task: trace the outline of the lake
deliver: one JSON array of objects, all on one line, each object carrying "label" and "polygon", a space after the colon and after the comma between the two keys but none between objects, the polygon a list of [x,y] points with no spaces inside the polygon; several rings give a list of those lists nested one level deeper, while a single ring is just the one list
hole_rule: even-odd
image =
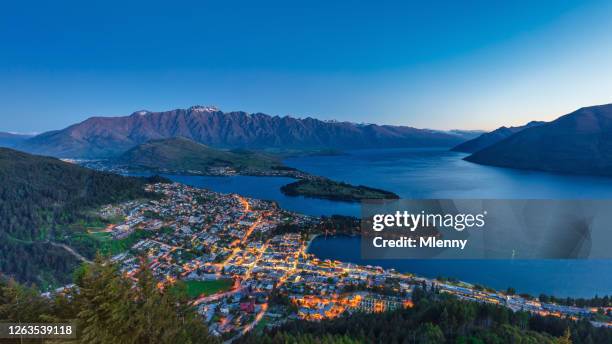
[{"label": "lake", "polygon": [[612,294],[612,261],[606,260],[473,260],[368,260],[360,258],[360,237],[335,236],[327,238],[318,236],[310,245],[309,252],[314,254],[321,259],[328,259],[344,261],[365,265],[372,265],[395,269],[400,272],[407,272],[426,277],[435,278],[439,276],[448,277],[454,277],[463,281],[484,285],[500,290],[504,290],[509,287],[514,287],[519,293],[527,293],[536,296],[542,293],[563,297],[592,297]]},{"label": "lake", "polygon": [[[481,198],[504,199],[612,199],[612,178],[585,177],[506,169],[473,164],[462,160],[465,154],[438,148],[426,149],[395,149],[350,151],[343,155],[298,157],[285,160],[287,165],[315,174],[350,183],[376,187],[394,192],[404,198],[422,199],[451,198],[476,199]],[[612,261],[577,261],[565,260],[535,261],[493,261],[405,260],[363,261],[360,257],[359,238],[338,237],[325,239],[320,237],[312,243],[310,251],[322,258],[337,259],[356,263],[378,265],[429,277],[446,276],[501,289],[513,286],[519,291],[536,295],[544,293],[560,296],[585,297],[612,293]],[[359,204],[300,197],[287,197],[278,189],[292,180],[288,178],[235,176],[229,177],[169,176],[172,180],[225,193],[233,192],[256,198],[276,200],[283,208],[311,215],[341,214],[359,216],[360,212]]]},{"label": "lake", "polygon": [[353,151],[343,155],[292,158],[285,161],[288,165],[316,175],[321,175],[336,180],[376,187],[394,192],[403,198],[426,199],[453,198],[458,199],[490,198],[495,199],[607,199],[612,198],[612,178],[589,177],[562,175],[548,173],[517,170],[479,165],[462,160],[467,154],[438,149],[394,149]]},{"label": "lake", "polygon": [[282,208],[285,209],[305,214],[318,216],[323,215],[341,214],[359,216],[360,208],[360,203],[355,203],[339,202],[312,198],[308,198],[301,196],[293,197],[284,195],[280,190],[282,186],[295,181],[295,179],[284,177],[266,177],[244,176],[217,177],[211,176],[198,176],[166,175],[165,176],[175,181],[188,185],[212,190],[223,193],[237,193],[248,197],[266,200],[272,200],[277,201]]}]

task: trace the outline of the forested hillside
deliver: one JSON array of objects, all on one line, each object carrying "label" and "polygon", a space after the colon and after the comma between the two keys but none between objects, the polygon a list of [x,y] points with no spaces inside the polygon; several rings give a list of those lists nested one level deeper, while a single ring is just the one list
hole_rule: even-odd
[{"label": "forested hillside", "polygon": [[131,167],[138,167],[154,171],[177,171],[181,172],[198,171],[205,173],[216,167],[229,167],[241,172],[252,171],[268,171],[276,167],[282,166],[280,159],[260,153],[243,150],[223,150],[212,148],[188,139],[179,137],[175,138],[148,141],[133,148],[124,153],[115,160],[118,164],[125,164]]},{"label": "forested hillside", "polygon": [[0,273],[13,276],[21,282],[33,282],[40,284],[68,282],[70,274],[78,263],[76,259],[62,247],[51,245],[48,241],[67,241],[71,233],[67,225],[86,218],[85,210],[104,204],[130,199],[153,196],[143,190],[145,179],[129,178],[107,173],[98,172],[67,163],[54,158],[36,156],[5,148],[0,149]]},{"label": "forested hillside", "polygon": [[358,313],[328,321],[317,322],[293,321],[287,323],[279,328],[270,329],[260,334],[252,334],[242,339],[239,344],[314,343],[341,344],[362,343],[476,343],[490,343],[577,344],[612,343],[612,330],[593,327],[587,320],[577,321],[554,317],[545,317],[533,315],[526,312],[514,312],[505,307],[459,300],[449,295],[440,295],[433,291],[424,292],[416,288],[414,298],[415,306],[412,308],[377,314]]},{"label": "forested hillside", "polygon": [[[206,326],[188,303],[184,292],[164,292],[155,287],[157,282],[145,265],[137,275],[138,282],[123,278],[114,266],[100,261],[80,268],[75,275],[76,288],[50,298],[42,297],[37,290],[25,287],[13,281],[0,278],[0,322],[43,323],[71,323],[75,325],[77,338],[69,343],[191,343],[219,343],[216,339],[210,336]],[[42,343],[42,340],[2,339],[1,343]]]}]

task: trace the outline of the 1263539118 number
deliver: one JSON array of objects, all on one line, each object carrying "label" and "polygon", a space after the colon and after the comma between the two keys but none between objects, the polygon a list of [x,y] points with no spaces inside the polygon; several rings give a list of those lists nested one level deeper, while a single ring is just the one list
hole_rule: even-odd
[{"label": "1263539118 number", "polygon": [[0,338],[60,338],[67,339],[76,338],[77,333],[76,330],[76,326],[72,323],[0,323]]}]

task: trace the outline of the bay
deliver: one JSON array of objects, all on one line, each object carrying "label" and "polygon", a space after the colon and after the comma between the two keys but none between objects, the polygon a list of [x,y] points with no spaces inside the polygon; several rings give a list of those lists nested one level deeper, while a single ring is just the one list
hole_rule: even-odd
[{"label": "bay", "polygon": [[[394,192],[403,198],[422,199],[451,198],[476,199],[480,198],[503,199],[612,199],[612,178],[606,178],[564,175],[493,167],[474,164],[461,159],[467,155],[442,148],[421,149],[387,149],[350,151],[340,155],[295,157],[285,160],[286,164],[310,173],[349,183],[376,187]],[[376,265],[429,277],[446,276],[499,289],[512,286],[519,291],[537,295],[541,293],[565,297],[591,297],[597,295],[612,294],[612,261],[550,260],[511,261],[501,260],[490,261],[476,260],[404,260],[364,261],[360,256],[359,238],[333,237],[325,239],[320,237],[313,241],[309,251],[324,259],[334,259],[369,265]],[[277,201],[283,208],[311,215],[325,215],[338,214],[359,216],[360,210],[359,204],[300,197],[285,196],[280,191],[281,186],[293,180],[289,178],[235,176],[229,177],[167,176],[176,181],[225,193],[237,193],[252,197]]]}]

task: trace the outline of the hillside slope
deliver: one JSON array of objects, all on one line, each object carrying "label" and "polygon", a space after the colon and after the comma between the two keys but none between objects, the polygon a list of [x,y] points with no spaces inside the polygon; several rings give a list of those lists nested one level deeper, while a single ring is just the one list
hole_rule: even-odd
[{"label": "hillside slope", "polygon": [[[0,148],[0,199],[0,272],[12,276],[21,281],[41,283],[56,282],[62,283],[69,280],[70,273],[78,263],[75,257],[60,246],[48,244],[51,241],[68,242],[70,234],[67,225],[84,218],[83,211],[104,204],[130,199],[151,196],[143,190],[145,179],[129,178],[107,173],[98,172],[52,158],[32,155],[6,148]],[[27,265],[23,262],[27,256]]]},{"label": "hillside slope", "polygon": [[469,156],[465,160],[482,164],[523,169],[527,169],[574,174],[599,175],[612,176],[612,104],[582,108],[546,124],[526,129]]},{"label": "hillside slope", "polygon": [[237,171],[254,170],[268,170],[282,164],[276,158],[263,154],[243,150],[237,151],[229,151],[212,148],[184,138],[171,138],[150,141],[132,148],[118,157],[114,162],[132,167],[144,168],[149,170],[176,171],[190,171],[203,173],[217,167],[229,167]]}]

